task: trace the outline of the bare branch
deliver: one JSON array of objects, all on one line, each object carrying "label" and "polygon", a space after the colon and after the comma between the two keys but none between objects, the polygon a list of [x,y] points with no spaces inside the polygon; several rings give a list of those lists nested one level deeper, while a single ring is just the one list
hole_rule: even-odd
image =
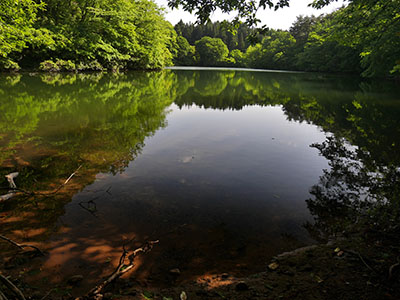
[{"label": "bare branch", "polygon": [[26,300],[26,299],[22,292],[8,279],[0,273],[0,282],[1,282],[15,294],[17,298],[16,299],[22,300]]},{"label": "bare branch", "polygon": [[0,300],[8,300],[8,299],[0,289]]},{"label": "bare branch", "polygon": [[76,174],[80,169],[82,166],[81,164],[66,180],[64,183],[59,186],[56,190],[51,193],[52,194],[56,193],[68,183]]},{"label": "bare branch", "polygon": [[27,244],[20,244],[2,235],[0,235],[0,239],[2,239],[8,242],[21,249],[22,251],[25,247],[29,247],[34,249],[40,253],[40,254],[44,256],[44,253],[37,247],[33,245]]},{"label": "bare branch", "polygon": [[[122,275],[130,270],[134,267],[134,258],[140,253],[146,253],[152,250],[154,244],[156,244],[160,241],[158,240],[154,241],[149,241],[144,243],[142,247],[136,249],[129,255],[129,251],[125,250],[125,245],[123,245],[123,252],[120,258],[119,263],[115,271],[104,281],[99,285],[92,289],[89,293],[90,296],[95,296],[101,293],[102,290],[109,284]],[[125,264],[126,259],[128,259],[129,263]]]}]

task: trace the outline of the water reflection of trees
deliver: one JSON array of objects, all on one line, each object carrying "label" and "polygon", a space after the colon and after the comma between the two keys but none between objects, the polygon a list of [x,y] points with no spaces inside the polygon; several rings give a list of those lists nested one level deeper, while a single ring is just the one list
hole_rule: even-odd
[{"label": "water reflection of trees", "polygon": [[[195,104],[206,108],[223,109],[241,109],[247,105],[281,105],[289,120],[310,123],[319,126],[330,135],[324,143],[312,145],[329,161],[330,167],[311,190],[313,197],[307,201],[310,210],[316,220],[314,225],[308,224],[308,228],[316,238],[350,229],[351,225],[358,223],[360,229],[362,223],[371,230],[379,231],[388,231],[398,227],[400,186],[399,179],[400,153],[398,146],[400,142],[400,121],[398,117],[400,112],[399,88],[393,82],[361,82],[356,78],[347,77],[341,78],[311,74],[294,74],[239,72],[218,72],[220,77],[225,76],[226,80],[217,80],[216,74],[211,75],[210,71],[203,71],[202,76],[193,81],[186,94],[177,98],[176,103],[180,106]],[[208,81],[213,88],[220,81],[223,88],[207,89],[207,93],[203,95],[199,86],[207,86]],[[177,71],[178,78],[186,73]],[[200,85],[199,80],[205,80]]]},{"label": "water reflection of trees", "polygon": [[320,182],[311,188],[312,199],[307,200],[308,207],[315,218],[315,224],[307,224],[307,227],[316,239],[324,238],[338,234],[350,234],[356,232],[361,235],[368,232],[382,239],[386,237],[394,238],[400,234],[399,228],[400,214],[400,171],[398,163],[388,162],[384,163],[381,158],[375,159],[372,153],[362,148],[350,146],[344,139],[331,136],[325,142],[312,145],[329,161],[330,169],[324,170],[324,174],[320,178]]},{"label": "water reflection of trees", "polygon": [[43,191],[52,189],[66,179],[79,165],[83,165],[79,173],[79,179],[74,180],[61,192],[47,197],[25,195],[15,200],[0,204],[1,211],[7,213],[7,220],[2,226],[2,233],[30,228],[31,231],[50,233],[58,217],[64,213],[64,204],[69,202],[74,194],[95,180],[95,175],[100,172],[109,172],[114,173],[124,170],[127,166],[141,151],[146,137],[153,135],[158,129],[166,126],[166,108],[173,102],[175,90],[171,88],[174,78],[172,73],[138,73],[126,75],[85,74],[2,77],[0,83],[0,178],[2,187],[9,186],[3,176],[8,173],[18,171],[21,175],[16,179],[18,187],[33,191]]}]

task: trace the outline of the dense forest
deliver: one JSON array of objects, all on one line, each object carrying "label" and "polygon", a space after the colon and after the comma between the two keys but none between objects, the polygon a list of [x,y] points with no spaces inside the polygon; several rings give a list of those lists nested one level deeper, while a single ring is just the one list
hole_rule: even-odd
[{"label": "dense forest", "polygon": [[210,23],[203,25],[184,24],[180,22],[175,26],[179,42],[175,63],[179,65],[200,65],[250,67],[254,68],[348,73],[356,73],[368,77],[398,75],[400,70],[400,1],[375,1],[373,5],[368,3],[362,4],[354,2],[328,15],[314,16],[298,16],[288,31],[269,29],[263,30],[261,35],[257,31],[242,24],[236,31],[236,35],[226,31],[224,24],[220,23]]},{"label": "dense forest", "polygon": [[0,2],[0,70],[39,69],[45,71],[88,71],[128,69],[159,69],[169,65],[223,66],[327,72],[356,73],[366,77],[378,77],[397,76],[400,72],[400,0],[351,1],[348,5],[330,14],[319,16],[298,16],[288,31],[268,29],[258,30],[246,23],[208,22],[204,24],[185,24],[181,21],[173,27],[169,22],[165,21],[162,10],[152,0],[94,0],[70,1],[54,0],[5,0]]},{"label": "dense forest", "polygon": [[29,69],[36,68],[47,71],[76,71],[129,68],[127,69],[154,69],[161,68],[171,63],[175,33],[171,24],[165,20],[161,11],[154,2],[147,0],[84,0],[80,1],[66,0],[45,0],[41,1],[27,0],[5,0],[0,2],[0,53],[0,68],[7,70]]}]

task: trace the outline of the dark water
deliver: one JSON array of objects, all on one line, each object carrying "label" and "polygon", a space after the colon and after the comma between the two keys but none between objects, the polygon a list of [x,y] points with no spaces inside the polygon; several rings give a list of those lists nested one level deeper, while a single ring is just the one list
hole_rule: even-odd
[{"label": "dark water", "polygon": [[[169,269],[180,268],[184,280],[209,273],[228,272],[242,274],[262,270],[273,255],[315,242],[318,238],[306,223],[323,222],[325,208],[305,201],[350,190],[342,174],[338,177],[338,158],[344,150],[364,155],[350,159],[369,168],[367,174],[399,166],[400,117],[400,88],[393,83],[381,81],[367,82],[357,78],[295,73],[218,70],[173,69],[151,73],[60,75],[2,75],[0,79],[0,171],[2,175],[18,171],[17,186],[30,191],[51,192],[81,165],[77,175],[59,192],[45,196],[22,195],[0,204],[1,232],[17,238],[38,242],[49,251],[49,257],[40,262],[42,270],[55,280],[85,270],[95,277],[113,267],[112,262],[118,258],[124,241],[133,238],[139,243],[148,239],[160,239],[160,244],[139,265],[136,275],[162,282]],[[365,182],[356,185],[355,189],[365,192],[371,190]],[[6,179],[2,179],[2,195],[8,191]]]}]

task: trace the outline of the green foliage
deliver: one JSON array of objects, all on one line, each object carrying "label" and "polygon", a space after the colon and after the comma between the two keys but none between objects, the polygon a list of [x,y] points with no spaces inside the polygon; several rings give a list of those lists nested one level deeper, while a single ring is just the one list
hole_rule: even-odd
[{"label": "green foliage", "polygon": [[244,67],[246,66],[245,61],[245,57],[243,52],[238,49],[233,49],[229,54],[229,58],[232,58],[233,62],[234,65],[238,67]]},{"label": "green foliage", "polygon": [[[206,36],[221,38],[231,51],[237,48],[245,53],[244,58],[238,57],[239,52],[230,55],[228,60],[217,65],[244,66],[256,68],[298,70],[345,73],[361,73],[363,77],[390,76],[397,76],[400,72],[400,0],[374,0],[368,1],[352,0],[347,7],[343,7],[335,12],[317,17],[313,16],[299,16],[288,31],[262,29],[262,34],[253,40],[256,30],[249,27],[249,23],[240,24],[233,22],[229,27],[238,34],[234,35],[222,23],[190,24],[185,24],[181,21],[174,27],[178,34],[184,36],[192,44]],[[248,2],[238,3],[229,0],[218,2],[202,3],[203,7],[198,6],[197,1],[187,0],[169,1],[173,7],[183,5],[184,9],[198,11],[201,22],[209,12],[218,7],[223,10],[238,9],[240,13],[254,11],[257,6]],[[268,2],[259,2],[259,6],[277,7],[289,1]],[[311,5],[318,8],[329,4],[332,0],[316,0]],[[216,65],[215,62],[210,63],[204,58],[200,65]],[[243,17],[250,21],[253,17],[245,13]],[[254,43],[249,45],[251,39]]]},{"label": "green foliage", "polygon": [[[158,69],[172,63],[172,54],[175,35],[172,25],[164,20],[162,11],[150,0],[88,0],[78,1],[44,0],[38,4],[31,0],[8,0],[1,3],[0,7],[4,13],[0,17],[1,24],[0,31],[0,69],[21,68],[39,68],[39,63],[43,62],[40,69],[63,70],[70,70],[75,69],[71,64],[81,65],[79,69],[95,69],[92,67],[84,68],[83,65],[89,65],[95,60],[102,68],[113,69],[127,68],[136,69]],[[70,60],[69,66],[61,62]],[[48,60],[56,62],[52,67]]]},{"label": "green foliage", "polygon": [[234,19],[234,23],[238,24],[240,19],[245,19],[245,23],[250,26],[257,24],[260,20],[256,18],[256,13],[259,8],[265,9],[266,7],[278,9],[289,5],[289,0],[280,0],[276,1],[268,0],[263,0],[256,2],[252,0],[245,0],[241,1],[233,0],[211,1],[182,0],[181,0],[168,0],[168,7],[175,8],[182,7],[186,11],[196,14],[198,21],[202,24],[206,23],[209,19],[211,13],[218,9],[225,13],[234,12],[238,13]]},{"label": "green foliage", "polygon": [[400,0],[378,0],[376,1],[354,1],[345,8],[337,12],[335,19],[336,23],[332,30],[332,37],[341,44],[347,46],[358,49],[361,59],[361,65],[363,69],[363,76],[369,77],[378,76],[388,76],[396,71],[396,67],[400,63],[399,59],[400,55]]},{"label": "green foliage", "polygon": [[228,56],[229,52],[227,47],[220,38],[204,37],[195,43],[196,54],[198,57],[198,63],[203,66],[215,66],[222,65]]},{"label": "green foliage", "polygon": [[[248,66],[258,68],[359,73],[366,77],[387,76],[397,76],[400,72],[400,0],[350,0],[348,5],[329,15],[317,17],[299,16],[288,31],[261,29],[255,29],[250,26],[257,22],[255,15],[256,8],[277,8],[288,5],[288,0],[252,2],[246,1],[239,2],[228,0],[206,2],[191,0],[169,0],[170,7],[183,6],[185,10],[196,11],[201,21],[206,21],[213,10],[219,7],[224,11],[237,10],[239,17],[247,21],[241,24],[238,18],[232,22],[209,22],[205,24],[185,24],[181,21],[174,27],[163,19],[163,13],[152,0],[87,0],[75,1],[53,0],[5,0],[0,3],[0,70],[38,69],[50,71],[84,71],[130,69],[159,69],[169,65],[235,66]],[[311,6],[321,7],[329,4],[332,0],[315,0]],[[219,42],[207,40],[211,38],[219,39]],[[225,47],[231,51],[229,57]]]},{"label": "green foliage", "polygon": [[225,22],[208,22],[205,24],[201,24],[183,23],[181,19],[174,27],[178,35],[185,37],[191,45],[194,45],[196,41],[200,39],[205,36],[216,38],[220,38],[227,46],[230,51],[234,49],[238,49],[244,52],[250,44],[247,38],[251,35],[256,33],[256,29],[250,27],[242,23],[235,27],[234,24]]},{"label": "green foliage", "polygon": [[178,36],[176,39],[176,44],[177,52],[174,58],[174,64],[176,65],[187,66],[194,65],[195,61],[195,50],[194,46],[191,46],[186,39],[182,36]]},{"label": "green foliage", "polygon": [[308,38],[302,50],[296,54],[295,67],[301,70],[327,72],[343,72],[358,73],[360,72],[359,53],[356,49],[341,44],[332,37],[332,28],[336,26],[336,13],[321,18],[312,26],[310,31],[308,34]]},{"label": "green foliage", "polygon": [[[296,41],[288,32],[284,31],[280,31],[270,30],[266,36],[262,41],[257,47],[249,48],[248,52],[249,59],[248,66],[269,69],[290,69],[289,61],[291,56],[291,51],[294,46]],[[258,51],[259,53],[255,54],[251,52]]]},{"label": "green foliage", "polygon": [[74,63],[69,60],[68,61],[57,59],[55,63],[51,60],[47,60],[40,63],[39,70],[43,71],[52,72],[67,71],[71,72],[76,70],[76,67]]},{"label": "green foliage", "polygon": [[38,11],[43,9],[44,6],[42,2],[36,2],[32,0],[22,0],[18,1],[14,0],[5,0],[0,2],[0,69],[11,70],[19,70],[17,59],[21,52],[28,46],[31,41],[37,42],[37,40],[41,38],[37,36],[42,32],[36,30],[33,26],[37,18]]}]

